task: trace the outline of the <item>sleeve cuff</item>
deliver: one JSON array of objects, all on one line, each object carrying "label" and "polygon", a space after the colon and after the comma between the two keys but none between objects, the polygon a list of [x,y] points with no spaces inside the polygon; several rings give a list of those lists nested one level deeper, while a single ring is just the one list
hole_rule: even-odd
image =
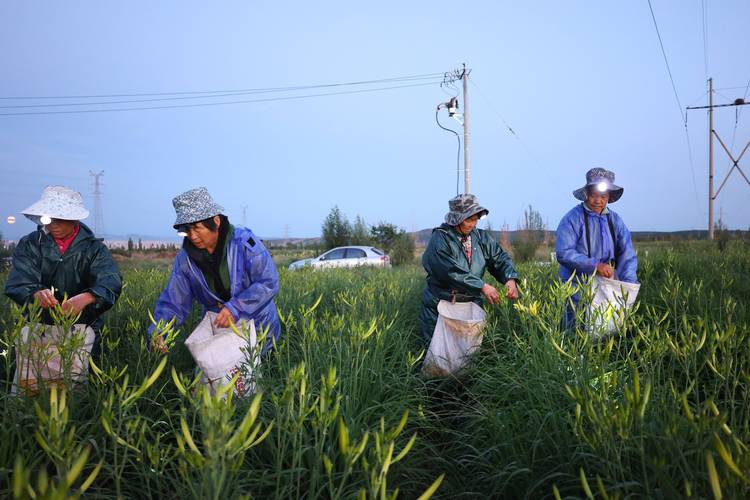
[{"label": "sleeve cuff", "polygon": [[235,321],[239,319],[239,312],[237,308],[229,301],[224,303],[224,307],[225,307],[231,312],[233,316]]},{"label": "sleeve cuff", "polygon": [[98,309],[98,308],[102,307],[104,300],[103,296],[95,290],[93,289],[87,289],[82,292],[85,293],[89,293],[94,297],[94,301],[91,305]]}]

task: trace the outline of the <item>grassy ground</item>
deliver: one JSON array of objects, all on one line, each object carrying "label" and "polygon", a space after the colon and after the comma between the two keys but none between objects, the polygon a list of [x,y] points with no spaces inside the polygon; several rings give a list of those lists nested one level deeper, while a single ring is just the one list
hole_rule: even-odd
[{"label": "grassy ground", "polygon": [[[653,497],[748,497],[750,410],[748,403],[750,348],[750,249],[737,245],[722,253],[712,247],[689,245],[674,249],[640,249],[642,291],[636,314],[629,319],[627,336],[596,344],[584,334],[562,334],[558,322],[570,290],[555,281],[555,266],[523,265],[520,301],[489,308],[483,346],[462,379],[426,380],[419,376],[420,353],[416,321],[425,277],[417,266],[386,271],[371,269],[289,272],[280,267],[281,286],[277,302],[283,321],[283,341],[260,368],[258,407],[245,400],[195,397],[190,389],[194,363],[180,340],[167,357],[145,351],[143,339],[152,306],[168,275],[165,267],[140,265],[123,268],[126,286],[116,307],[108,313],[99,372],[92,375],[87,386],[67,393],[64,412],[48,391],[35,398],[16,398],[0,392],[5,426],[0,426],[0,487],[10,497],[14,478],[36,491],[56,486],[69,495],[88,485],[87,494],[96,497],[310,497],[345,498],[397,493],[404,498],[416,498],[444,474],[438,498]],[[11,342],[20,321],[3,298],[0,317],[5,342]],[[11,352],[6,352],[2,369],[6,380],[12,376]],[[181,331],[189,331],[199,319],[197,310]],[[90,486],[84,482],[101,465]],[[78,475],[75,461],[84,456]]]}]

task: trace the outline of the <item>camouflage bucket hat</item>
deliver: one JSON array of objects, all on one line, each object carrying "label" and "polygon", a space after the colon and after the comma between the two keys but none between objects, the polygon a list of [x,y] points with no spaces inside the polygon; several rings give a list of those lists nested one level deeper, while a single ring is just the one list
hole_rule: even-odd
[{"label": "camouflage bucket hat", "polygon": [[450,211],[446,214],[444,219],[446,224],[453,226],[457,226],[470,217],[481,212],[483,216],[490,212],[480,204],[476,196],[472,194],[461,194],[448,201]]},{"label": "camouflage bucket hat", "polygon": [[601,192],[608,191],[610,196],[609,203],[613,203],[620,199],[624,191],[623,188],[614,184],[616,174],[603,168],[593,168],[588,171],[586,175],[586,185],[578,189],[573,192],[574,197],[582,201],[587,200],[587,188],[594,185]]},{"label": "camouflage bucket hat", "polygon": [[175,229],[184,224],[188,224],[200,221],[223,213],[224,209],[223,207],[215,203],[205,187],[201,187],[192,189],[173,198],[172,203],[176,212],[176,220],[173,226]]}]

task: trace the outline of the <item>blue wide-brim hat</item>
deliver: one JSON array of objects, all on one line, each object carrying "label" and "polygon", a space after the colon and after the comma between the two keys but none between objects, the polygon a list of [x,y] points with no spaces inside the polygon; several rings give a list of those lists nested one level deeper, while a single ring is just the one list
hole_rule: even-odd
[{"label": "blue wide-brim hat", "polygon": [[586,201],[587,197],[587,188],[590,186],[597,186],[602,192],[609,191],[609,203],[613,203],[620,199],[625,189],[614,184],[615,174],[612,172],[603,168],[591,168],[586,174],[586,185],[574,191],[573,194],[575,198],[582,201]]},{"label": "blue wide-brim hat", "polygon": [[205,187],[199,187],[185,192],[173,198],[172,203],[176,212],[176,220],[173,226],[177,230],[181,225],[195,223],[223,213],[224,208],[216,203],[215,203],[208,191]]}]

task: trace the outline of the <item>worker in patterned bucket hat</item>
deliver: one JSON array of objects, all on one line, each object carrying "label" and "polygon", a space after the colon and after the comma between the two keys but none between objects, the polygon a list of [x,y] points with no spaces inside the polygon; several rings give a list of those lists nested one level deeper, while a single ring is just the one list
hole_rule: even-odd
[{"label": "worker in patterned bucket hat", "polygon": [[420,315],[421,333],[425,346],[429,346],[438,318],[437,306],[440,300],[455,302],[474,302],[481,306],[484,297],[492,304],[500,302],[500,295],[497,289],[483,279],[486,270],[505,286],[506,298],[515,299],[519,296],[516,282],[518,275],[510,257],[487,231],[476,227],[479,220],[490,211],[480,205],[476,196],[472,194],[461,194],[449,200],[449,211],[445,216],[443,224],[433,230],[430,240],[422,258],[422,263],[427,274]]},{"label": "worker in patterned bucket hat", "polygon": [[[266,344],[262,348],[262,355],[266,354],[278,339],[281,331],[279,319],[274,299],[278,291],[279,280],[276,267],[270,254],[257,236],[250,229],[231,225],[222,207],[215,202],[205,187],[199,187],[180,194],[172,200],[177,215],[173,227],[184,237],[182,249],[175,258],[171,275],[167,284],[156,303],[154,317],[157,323],[161,320],[170,321],[174,318],[178,325],[183,323],[191,311],[193,300],[201,304],[204,310],[218,313],[214,325],[223,328],[242,319],[253,320],[259,332],[267,330]],[[151,338],[157,324],[152,324],[147,331],[147,345],[161,351],[167,351],[162,335]]]},{"label": "worker in patterned bucket hat", "polygon": [[[637,258],[629,230],[620,216],[607,206],[619,200],[624,192],[623,188],[615,184],[615,174],[603,168],[592,168],[586,174],[586,184],[573,192],[574,197],[582,202],[565,214],[558,226],[556,233],[556,256],[560,265],[559,276],[564,283],[574,275],[579,278],[595,274],[629,283],[637,283]],[[575,306],[569,306],[566,311],[563,323],[564,329],[572,329],[575,325]],[[578,304],[578,293],[573,298],[574,305]]]}]

